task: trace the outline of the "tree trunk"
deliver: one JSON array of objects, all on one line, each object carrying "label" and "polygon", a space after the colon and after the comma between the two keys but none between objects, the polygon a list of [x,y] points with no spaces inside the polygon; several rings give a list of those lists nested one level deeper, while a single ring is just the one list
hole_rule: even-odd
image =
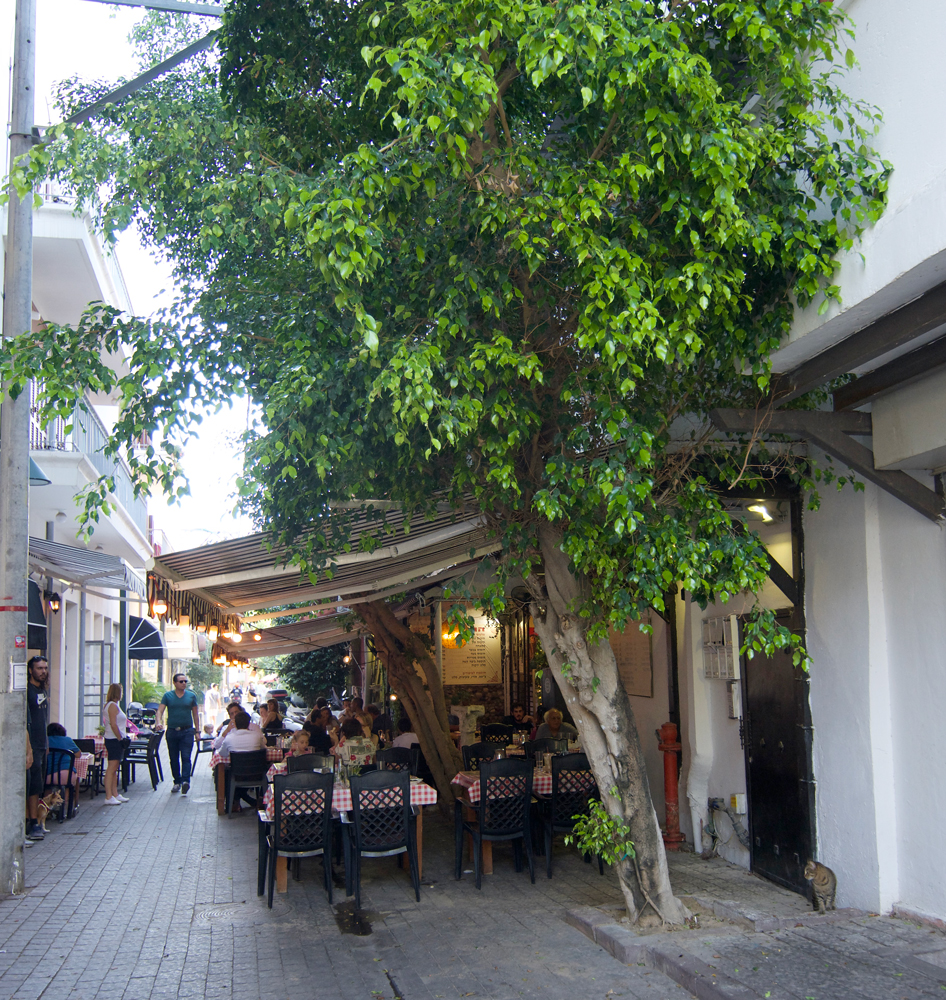
[{"label": "tree trunk", "polygon": [[590,623],[571,610],[582,603],[584,581],[569,570],[569,559],[561,550],[561,534],[549,525],[541,525],[539,535],[545,574],[544,583],[533,576],[527,583],[534,596],[532,616],[553,673],[575,721],[607,811],[628,824],[635,847],[639,879],[632,860],[626,859],[618,865],[618,873],[631,921],[682,923],[690,913],[672,893],[664,845],[650,792],[644,757],[630,703],[618,672],[614,656],[608,641],[590,642],[586,639]]},{"label": "tree trunk", "polygon": [[[386,668],[389,683],[406,709],[439,793],[439,804],[444,814],[452,814],[454,795],[451,782],[461,768],[461,757],[450,735],[443,687],[436,666],[422,642],[405,624],[398,620],[383,601],[375,601],[357,606],[357,613],[371,630],[376,648]],[[417,673],[415,661],[421,666],[426,682]]]}]

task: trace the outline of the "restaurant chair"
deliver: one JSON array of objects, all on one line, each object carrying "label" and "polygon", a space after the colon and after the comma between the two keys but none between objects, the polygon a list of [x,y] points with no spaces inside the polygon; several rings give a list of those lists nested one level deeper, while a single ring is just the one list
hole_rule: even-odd
[{"label": "restaurant chair", "polygon": [[[598,788],[593,773],[590,768],[586,754],[581,752],[552,757],[552,787],[551,796],[542,802],[542,818],[544,833],[547,877],[552,878],[552,841],[555,833],[568,833],[572,831],[578,818],[589,815],[590,802],[599,798]],[[598,855],[599,874],[603,874],[603,862]],[[590,855],[585,859],[590,861]]]},{"label": "restaurant chair", "polygon": [[412,773],[413,756],[411,749],[403,747],[393,748],[376,751],[376,761],[379,765],[383,763],[385,770],[394,771],[405,771]]},{"label": "restaurant chair", "polygon": [[[567,752],[568,746],[568,739],[563,739],[542,738],[537,739],[526,745],[530,747],[532,757],[546,753],[563,753]],[[531,754],[527,750],[527,757]]]},{"label": "restaurant chair", "polygon": [[211,735],[201,735],[195,738],[195,751],[191,769],[192,775],[196,767],[200,754],[213,754],[213,745],[215,737]]},{"label": "restaurant chair", "polygon": [[327,767],[334,771],[333,763],[335,762],[333,758],[314,753],[307,753],[298,755],[294,754],[286,759],[288,773],[308,771],[319,771]]},{"label": "restaurant chair", "polygon": [[[531,837],[530,815],[532,798],[533,768],[529,762],[520,758],[507,758],[480,764],[479,803],[473,805],[458,798],[455,805],[455,879],[461,879],[464,831],[473,837],[473,854],[476,888],[481,889],[483,840],[494,841],[513,841],[516,872],[522,872],[522,852],[524,846],[528,861],[531,883],[535,882],[534,859]],[[475,810],[476,820],[463,820],[463,807]]]},{"label": "restaurant chair", "polygon": [[137,763],[146,764],[148,768],[153,790],[157,790],[158,783],[164,779],[159,770],[158,754],[163,735],[163,730],[149,736],[146,742],[140,741],[130,742],[122,758],[123,787],[127,790],[129,771],[132,783],[136,778],[135,767]]},{"label": "restaurant chair", "polygon": [[503,724],[489,724],[480,726],[480,736],[481,742],[492,744],[497,747],[504,748],[512,743],[514,729],[512,726]]},{"label": "restaurant chair", "polygon": [[95,797],[98,793],[102,770],[99,758],[96,752],[96,747],[95,740],[90,738],[82,738],[74,740],[81,753],[93,754],[93,759],[88,768],[85,787],[91,791],[91,797]]},{"label": "restaurant chair", "polygon": [[[420,765],[422,756],[420,743],[412,743],[408,749],[411,755],[410,774],[415,777],[419,776]],[[426,760],[425,765],[426,768]]]},{"label": "restaurant chair", "polygon": [[238,790],[256,788],[258,792],[266,783],[266,777],[269,767],[266,749],[239,752],[234,750],[230,754],[230,762],[227,771],[227,815],[231,818],[235,797]]},{"label": "restaurant chair", "polygon": [[334,775],[309,771],[275,775],[273,783],[274,818],[267,838],[268,852],[268,907],[272,908],[278,856],[293,861],[293,874],[296,881],[300,879],[299,864],[302,857],[322,856],[324,883],[330,905],[333,899],[331,859],[332,841],[332,810]]},{"label": "restaurant chair", "polygon": [[276,747],[282,734],[277,732],[263,732],[266,740],[267,746],[272,747]]},{"label": "restaurant chair", "polygon": [[497,748],[495,744],[480,742],[461,747],[461,751],[464,765],[464,770],[469,771],[478,771],[481,763],[489,763],[493,758]]},{"label": "restaurant chair", "polygon": [[351,822],[346,824],[348,835],[345,840],[346,895],[354,893],[356,910],[361,908],[360,886],[362,857],[386,857],[407,853],[411,879],[417,902],[420,902],[418,861],[416,835],[416,820],[410,805],[410,774],[406,771],[376,771],[350,778],[352,803]]},{"label": "restaurant chair", "polygon": [[76,772],[75,765],[76,754],[72,751],[63,749],[49,749],[47,759],[47,773],[45,779],[45,792],[59,790],[64,801],[56,808],[60,824],[66,818],[70,818],[75,814],[77,789],[73,781]]}]

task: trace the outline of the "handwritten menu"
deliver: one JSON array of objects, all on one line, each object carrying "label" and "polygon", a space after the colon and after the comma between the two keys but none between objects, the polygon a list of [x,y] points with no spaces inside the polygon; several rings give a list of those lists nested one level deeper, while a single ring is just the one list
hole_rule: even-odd
[{"label": "handwritten menu", "polygon": [[443,661],[444,683],[450,685],[477,684],[500,684],[502,680],[501,669],[501,645],[498,621],[474,614],[474,636],[470,641],[459,647],[455,641],[448,640],[443,642]]},{"label": "handwritten menu", "polygon": [[653,697],[652,637],[648,634],[640,631],[638,622],[629,620],[623,633],[611,629],[609,639],[617,664],[619,674],[629,695],[644,697]]}]

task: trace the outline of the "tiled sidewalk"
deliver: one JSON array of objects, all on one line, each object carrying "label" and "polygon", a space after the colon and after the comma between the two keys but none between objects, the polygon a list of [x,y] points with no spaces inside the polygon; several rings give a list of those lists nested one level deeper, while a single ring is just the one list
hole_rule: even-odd
[{"label": "tiled sidewalk", "polygon": [[271,912],[256,894],[256,829],[253,815],[217,818],[207,758],[201,758],[189,796],[171,795],[168,780],[154,793],[141,770],[126,805],[111,808],[83,794],[79,816],[63,825],[52,823],[46,840],[25,853],[29,891],[22,897],[0,901],[0,1000],[163,1000],[232,997],[236,1000],[421,1000],[468,997],[498,1000],[615,997],[676,1000],[690,995],[657,971],[622,965],[563,921],[564,907],[618,902],[616,883],[557,843],[555,878],[538,871],[535,886],[514,871],[510,848],[496,848],[495,872],[477,893],[471,877],[453,880],[452,831],[432,809],[425,814],[425,874],[420,905],[415,901],[407,875],[390,858],[364,862],[363,903],[367,914],[358,929],[340,886],[330,907],[321,888],[321,861],[304,862],[302,882],[292,881]]}]

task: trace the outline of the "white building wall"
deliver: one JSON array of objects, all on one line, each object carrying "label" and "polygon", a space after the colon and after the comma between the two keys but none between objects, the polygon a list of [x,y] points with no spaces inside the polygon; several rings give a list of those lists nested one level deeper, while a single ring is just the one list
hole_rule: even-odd
[{"label": "white building wall", "polygon": [[869,483],[863,493],[824,491],[820,510],[805,517],[808,647],[813,660],[810,697],[814,734],[813,764],[816,783],[818,858],[838,874],[838,903],[884,913],[898,909],[946,919],[946,857],[935,847],[946,828],[946,797],[942,763],[946,758],[946,620],[946,532]]}]

